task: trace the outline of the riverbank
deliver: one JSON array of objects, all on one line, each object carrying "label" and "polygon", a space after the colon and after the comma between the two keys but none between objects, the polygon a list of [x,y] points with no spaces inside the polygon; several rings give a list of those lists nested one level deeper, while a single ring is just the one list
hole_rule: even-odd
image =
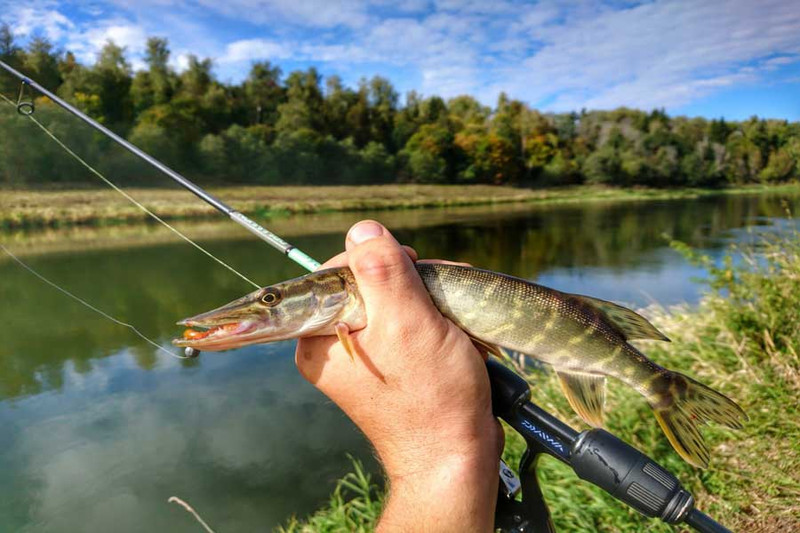
[{"label": "riverbank", "polygon": [[[697,499],[697,506],[734,531],[778,532],[800,530],[800,360],[800,236],[796,232],[786,239],[758,242],[759,261],[725,262],[723,268],[714,268],[706,259],[696,258],[711,271],[710,291],[697,307],[650,311],[654,324],[671,337],[673,343],[642,343],[642,347],[658,363],[684,372],[735,399],[751,417],[742,430],[736,432],[713,425],[702,428],[712,456],[709,470],[695,470],[674,453],[642,398],[615,382],[610,383],[606,411],[606,427],[672,470]],[[674,527],[646,519],[579,479],[564,465],[546,458],[541,464],[540,479],[558,531],[673,532]],[[382,495],[377,484],[358,468],[340,482],[326,508],[303,520],[293,520],[282,529],[288,532],[335,531],[371,531],[380,512]],[[533,373],[527,377],[532,382],[533,400],[577,428],[585,427],[571,411],[552,374]],[[517,465],[524,446],[517,434],[507,429],[506,462]],[[755,248],[744,254],[752,260]]]},{"label": "riverbank", "polygon": [[[664,200],[733,194],[794,192],[800,188],[797,184],[774,186],[754,186],[720,189],[629,189],[587,186],[549,189],[527,189],[482,185],[459,186],[439,185],[407,185],[276,187],[231,187],[211,188],[210,192],[241,212],[257,218],[281,217],[293,214],[308,213],[370,211],[501,204]],[[0,228],[10,229],[55,227],[80,225],[97,226],[141,223],[148,220],[148,216],[111,189],[88,188],[56,188],[29,190],[0,189]],[[183,189],[127,189],[131,195],[163,218],[173,220],[200,220],[218,216],[214,210]]]}]

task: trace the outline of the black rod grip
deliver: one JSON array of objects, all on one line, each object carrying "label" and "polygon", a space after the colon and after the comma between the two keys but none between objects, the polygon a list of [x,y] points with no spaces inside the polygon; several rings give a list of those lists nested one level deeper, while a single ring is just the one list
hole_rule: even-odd
[{"label": "black rod grip", "polygon": [[693,506],[693,498],[680,484],[676,477],[647,456],[603,429],[593,429],[581,433],[572,448],[570,458],[571,466],[580,478],[588,481],[598,486],[643,514],[650,517],[657,517],[668,523],[674,524],[682,521]]}]

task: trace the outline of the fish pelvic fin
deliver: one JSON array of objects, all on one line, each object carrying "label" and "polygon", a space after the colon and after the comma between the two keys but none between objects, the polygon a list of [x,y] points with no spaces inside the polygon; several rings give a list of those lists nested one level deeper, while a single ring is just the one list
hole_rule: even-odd
[{"label": "fish pelvic fin", "polygon": [[604,376],[557,371],[558,378],[564,393],[571,407],[586,423],[594,427],[603,427],[603,411],[605,396],[605,386],[606,380]]},{"label": "fish pelvic fin", "polygon": [[508,353],[500,347],[496,345],[483,341],[473,336],[470,336],[471,341],[475,344],[479,351],[484,354],[488,357],[488,355],[494,355],[501,359],[508,357]]},{"label": "fish pelvic fin", "polygon": [[709,453],[699,428],[700,423],[714,422],[735,429],[740,429],[748,417],[741,407],[724,395],[682,374],[667,371],[662,376],[662,386],[663,390],[653,395],[650,402],[657,420],[672,446],[688,463],[700,468],[707,468],[709,460]]},{"label": "fish pelvic fin", "polygon": [[668,342],[671,340],[662,333],[645,318],[639,314],[629,309],[614,303],[588,296],[571,294],[571,296],[585,305],[592,307],[601,312],[608,321],[626,340],[639,339],[654,339]]}]

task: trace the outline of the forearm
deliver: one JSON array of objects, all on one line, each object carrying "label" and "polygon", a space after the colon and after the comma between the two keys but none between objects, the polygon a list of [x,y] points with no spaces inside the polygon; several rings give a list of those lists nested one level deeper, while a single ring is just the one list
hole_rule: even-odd
[{"label": "forearm", "polygon": [[381,533],[422,531],[426,532],[473,531],[493,531],[494,511],[497,494],[499,460],[495,452],[494,457],[454,458],[443,460],[432,469],[389,480],[388,500],[377,529]]}]

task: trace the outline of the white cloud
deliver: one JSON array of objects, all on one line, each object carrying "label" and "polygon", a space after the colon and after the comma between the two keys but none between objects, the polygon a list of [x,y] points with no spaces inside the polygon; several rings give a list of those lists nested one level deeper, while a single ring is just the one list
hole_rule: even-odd
[{"label": "white cloud", "polygon": [[484,0],[436,0],[435,4],[438,11],[449,11],[463,13],[490,14],[505,13],[511,13],[520,9],[520,6],[515,6],[510,2],[503,0],[488,1]]},{"label": "white cloud", "polygon": [[181,72],[187,69],[189,65],[189,52],[181,51],[183,52],[173,53],[171,56],[170,62],[170,66],[176,70],[176,71]]},{"label": "white cloud", "polygon": [[431,1],[425,0],[370,0],[370,5],[377,8],[386,8],[393,9],[401,13],[422,13],[429,9]]},{"label": "white cloud", "polygon": [[415,88],[426,94],[438,94],[446,97],[475,91],[479,82],[479,67],[480,61],[478,48],[482,45],[475,39],[482,39],[479,29],[479,19],[435,14],[420,21],[412,18],[388,19],[374,26],[364,37],[359,46],[371,53],[373,62],[391,64],[417,69],[423,85]]},{"label": "white cloud", "polygon": [[764,66],[767,68],[777,68],[783,66],[792,64],[796,62],[800,61],[800,56],[779,56],[765,61]]},{"label": "white cloud", "polygon": [[272,25],[282,22],[288,22],[302,26],[327,28],[339,26],[352,27],[356,28],[364,26],[368,21],[366,3],[355,0],[341,0],[333,2],[328,0],[227,0],[221,2],[217,0],[198,0],[198,3],[215,12],[220,13],[235,19],[246,20],[250,23]]},{"label": "white cloud", "polygon": [[359,46],[344,44],[339,44],[317,45],[312,44],[310,45],[298,45],[295,51],[295,58],[321,62],[355,63],[380,60],[379,56],[374,53],[367,48]]},{"label": "white cloud", "polygon": [[14,34],[23,38],[41,35],[51,41],[56,42],[65,37],[74,27],[73,23],[59,11],[37,6],[33,7],[22,3],[19,7],[8,6],[8,11],[4,14]]},{"label": "white cloud", "polygon": [[285,59],[292,56],[292,51],[282,44],[263,39],[250,39],[236,41],[227,45],[224,54],[217,60],[221,63],[230,63],[268,59]]},{"label": "white cloud", "polygon": [[[496,92],[502,89],[534,101],[555,96],[557,108],[632,106],[636,107],[679,106],[729,84],[757,79],[761,61],[772,54],[796,50],[800,43],[800,11],[791,2],[771,1],[755,3],[744,1],[731,2],[713,1],[701,3],[681,1],[659,1],[622,10],[566,18],[562,23],[548,26],[533,26],[527,29],[543,40],[545,46],[525,59],[520,68],[506,70],[504,80],[493,85]],[[747,70],[754,61],[756,70]]]},{"label": "white cloud", "polygon": [[129,59],[137,60],[146,47],[147,31],[141,26],[128,23],[124,20],[114,19],[100,22],[84,31],[71,34],[66,44],[67,49],[71,50],[82,61],[90,63],[95,61],[99,52],[106,43],[110,41],[126,49]]}]

